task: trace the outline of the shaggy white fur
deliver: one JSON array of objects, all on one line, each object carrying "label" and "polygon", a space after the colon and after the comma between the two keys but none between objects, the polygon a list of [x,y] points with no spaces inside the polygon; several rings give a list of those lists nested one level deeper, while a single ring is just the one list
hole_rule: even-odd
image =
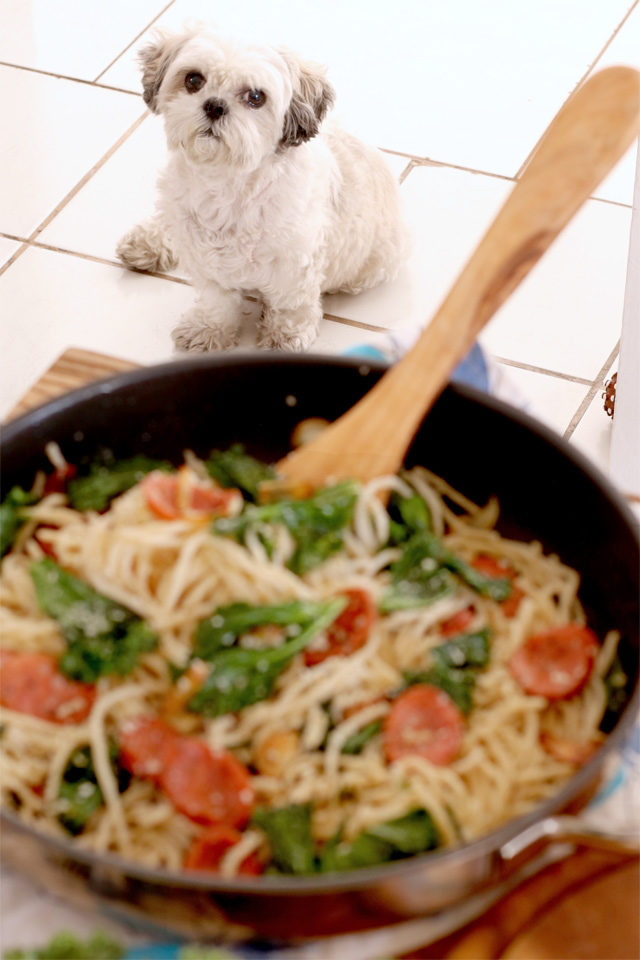
[{"label": "shaggy white fur", "polygon": [[196,304],[183,316],[172,336],[178,348],[190,350],[228,349],[236,344],[243,296],[254,295],[263,302],[258,344],[269,349],[304,350],[314,341],[322,314],[321,293],[340,291],[356,293],[393,277],[407,249],[406,232],[400,215],[397,185],[380,153],[342,130],[320,125],[335,96],[321,67],[303,63],[288,51],[235,43],[195,32],[178,35],[162,34],[140,52],[145,103],[164,118],[170,161],[160,178],[157,215],[125,234],[116,251],[126,265],[143,270],[167,270],[179,258],[197,290]]}]

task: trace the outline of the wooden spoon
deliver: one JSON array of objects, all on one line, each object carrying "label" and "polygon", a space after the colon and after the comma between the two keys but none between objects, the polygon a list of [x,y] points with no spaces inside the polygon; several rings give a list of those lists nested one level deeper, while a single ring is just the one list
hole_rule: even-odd
[{"label": "wooden spoon", "polygon": [[310,442],[284,458],[277,466],[287,488],[317,486],[349,476],[364,481],[399,470],[407,449],[423,417],[443,389],[457,363],[467,352],[483,327],[538,260],[575,213],[630,146],[640,130],[640,72],[628,67],[613,67],[601,71],[576,91],[552,121],[518,182],[432,320],[411,350],[352,408]]}]

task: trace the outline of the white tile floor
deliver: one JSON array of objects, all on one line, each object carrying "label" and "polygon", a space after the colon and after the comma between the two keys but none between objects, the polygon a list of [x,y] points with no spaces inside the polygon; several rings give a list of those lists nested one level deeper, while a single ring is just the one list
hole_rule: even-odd
[{"label": "white tile floor", "polygon": [[[397,281],[357,297],[329,296],[316,352],[340,352],[357,344],[381,342],[387,332],[426,321],[504,199],[541,133],[571,92],[592,71],[618,62],[640,67],[640,7],[629,0],[448,0],[327,0],[251,0],[223,6],[201,0],[0,0],[0,277],[2,381],[0,385],[0,418],[66,347],[78,346],[148,363],[172,356],[170,330],[192,297],[181,276],[153,277],[126,272],[115,261],[115,244],[123,232],[153,209],[155,175],[162,165],[165,150],[161,120],[144,112],[134,54],[154,26],[180,27],[188,20],[206,20],[228,34],[251,33],[326,63],[338,94],[336,113],[348,128],[383,150],[397,179],[414,239],[413,255]],[[482,341],[544,421],[606,467],[611,422],[602,409],[601,386],[616,366],[625,288],[636,149],[631,150],[596,192],[558,242],[481,335]],[[243,343],[252,343],[248,321]]]}]

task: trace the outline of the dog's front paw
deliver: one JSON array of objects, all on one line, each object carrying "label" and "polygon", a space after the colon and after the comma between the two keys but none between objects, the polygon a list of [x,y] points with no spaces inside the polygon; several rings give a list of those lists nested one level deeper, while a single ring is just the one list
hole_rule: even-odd
[{"label": "dog's front paw", "polygon": [[116,249],[116,254],[123,263],[136,270],[147,271],[165,272],[176,266],[177,259],[171,246],[162,228],[153,221],[147,221],[136,226],[121,239]]},{"label": "dog's front paw", "polygon": [[224,325],[212,325],[196,319],[192,318],[187,314],[172,332],[172,339],[177,349],[185,351],[196,352],[222,351],[231,349],[238,344],[238,332],[234,329]]},{"label": "dog's front paw", "polygon": [[312,306],[295,310],[282,309],[278,310],[265,306],[259,326],[257,346],[263,349],[279,350],[290,352],[302,352],[308,349],[316,339],[322,312],[319,303]]}]

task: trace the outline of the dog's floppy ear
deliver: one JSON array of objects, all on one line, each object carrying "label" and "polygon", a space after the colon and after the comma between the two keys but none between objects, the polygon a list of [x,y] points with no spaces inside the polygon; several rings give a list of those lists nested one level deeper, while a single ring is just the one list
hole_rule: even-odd
[{"label": "dog's floppy ear", "polygon": [[302,62],[289,51],[279,50],[290,70],[293,83],[293,92],[290,104],[285,116],[281,141],[282,146],[295,146],[314,137],[318,132],[321,121],[335,100],[335,91],[326,78],[324,68],[316,64]]},{"label": "dog's floppy ear", "polygon": [[154,40],[139,51],[138,60],[142,69],[143,99],[151,111],[158,112],[158,94],[167,70],[171,62],[186,41],[188,37],[160,32],[156,32]]}]

